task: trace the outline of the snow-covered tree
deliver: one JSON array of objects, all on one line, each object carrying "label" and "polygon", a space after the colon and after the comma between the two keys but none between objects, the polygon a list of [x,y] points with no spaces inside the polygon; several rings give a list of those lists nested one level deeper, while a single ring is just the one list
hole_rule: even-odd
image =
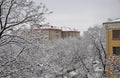
[{"label": "snow-covered tree", "polygon": [[[27,24],[36,23],[42,23],[45,19],[45,15],[51,13],[45,6],[45,5],[41,3],[38,5],[37,5],[31,0],[0,0],[0,78],[35,78],[39,76],[39,74],[38,73],[42,72],[36,68],[39,67],[33,62],[33,58],[30,57],[34,57],[33,52],[36,52],[38,50],[35,45],[34,45],[20,36],[18,35],[19,31],[17,31],[14,29],[18,28],[20,28],[18,27],[23,25],[21,24],[29,23]],[[14,30],[16,31],[13,33]]]},{"label": "snow-covered tree", "polygon": [[21,24],[26,23],[42,23],[45,19],[45,14],[47,14],[52,13],[45,7],[46,6],[41,3],[38,5],[37,5],[31,0],[1,0],[0,3],[0,38],[4,37],[5,34],[6,36],[7,31],[14,29],[12,28],[15,27]]},{"label": "snow-covered tree", "polygon": [[97,63],[97,62],[94,61],[98,61],[98,63],[98,64],[102,66],[100,69],[103,71],[101,73],[103,74],[100,76],[105,76],[105,72],[106,62],[106,56],[107,58],[106,54],[106,50],[105,52],[106,46],[106,34],[105,36],[106,32],[105,34],[105,28],[102,26],[94,26],[96,27],[91,27],[87,30],[89,31],[84,32],[84,40],[88,40],[85,42],[90,44],[89,45],[93,47],[93,51],[92,52],[94,55],[93,54],[94,58],[93,64],[97,64]]},{"label": "snow-covered tree", "polygon": [[[29,0],[1,0],[0,3],[0,78],[102,78],[105,73],[105,61],[106,57],[105,50],[105,31],[103,27],[100,27],[96,26],[92,28],[90,28],[85,32],[83,37],[77,38],[70,38],[55,40],[57,41],[44,42],[41,44],[37,44],[31,41],[23,39],[20,34],[21,34],[19,30],[15,30],[15,28],[19,28],[16,26],[23,26],[20,24],[31,23],[40,23],[45,19],[44,15],[50,13],[46,7],[42,4],[36,6],[33,1]],[[97,73],[100,71],[100,74]]]}]

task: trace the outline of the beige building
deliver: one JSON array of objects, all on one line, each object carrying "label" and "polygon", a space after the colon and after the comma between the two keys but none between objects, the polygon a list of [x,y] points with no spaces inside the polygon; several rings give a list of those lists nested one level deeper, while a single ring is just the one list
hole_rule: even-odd
[{"label": "beige building", "polygon": [[106,45],[107,50],[106,48],[107,60],[107,64],[106,68],[107,78],[120,78],[120,19],[116,20],[108,22],[103,23],[104,27],[105,25],[106,31],[106,43],[107,47]]},{"label": "beige building", "polygon": [[45,41],[54,40],[62,38],[73,37],[79,37],[80,36],[80,32],[75,30],[74,31],[68,30],[64,30],[63,32],[63,30],[56,27],[50,26],[52,27],[40,27],[40,25],[36,24],[35,24],[31,26],[30,30],[23,34],[27,35],[24,37],[30,40],[39,41]]},{"label": "beige building", "polygon": [[45,27],[47,28],[43,27],[45,28],[40,27],[42,28],[33,29],[28,32],[29,37],[34,40],[42,41],[55,40],[61,38],[62,30],[61,29],[57,29],[52,27]]},{"label": "beige building", "polygon": [[58,39],[62,37],[62,30],[61,29],[49,28],[44,28],[42,29],[41,30],[41,31],[46,33],[48,34],[46,34],[48,38],[46,39],[49,40],[53,40]]},{"label": "beige building", "polygon": [[107,50],[106,50],[108,55],[113,55],[111,54],[120,55],[120,52],[116,52],[115,50],[116,48],[120,49],[120,21],[112,21],[110,22],[105,22],[104,25],[106,28],[106,34],[107,38],[106,36],[107,40]]},{"label": "beige building", "polygon": [[75,37],[79,37],[80,36],[80,32],[78,31],[62,31],[62,38]]}]

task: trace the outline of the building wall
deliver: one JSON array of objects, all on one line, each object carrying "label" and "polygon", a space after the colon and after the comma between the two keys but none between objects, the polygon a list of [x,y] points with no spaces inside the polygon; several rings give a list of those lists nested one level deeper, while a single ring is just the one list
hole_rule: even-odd
[{"label": "building wall", "polygon": [[62,34],[61,36],[62,30],[55,29],[51,29],[47,31],[49,31],[49,40],[53,40],[61,38]]},{"label": "building wall", "polygon": [[116,64],[120,64],[120,55],[114,55],[113,52],[113,47],[120,47],[120,39],[114,39],[113,36],[113,30],[120,30],[120,22],[108,22],[110,23],[106,23],[102,24],[106,27],[106,46],[107,44],[106,48],[107,46],[106,51],[107,57],[106,61],[107,61],[106,65],[107,63],[106,68],[106,72],[107,78],[120,78],[120,74],[116,73],[114,69],[114,67]]},{"label": "building wall", "polygon": [[78,37],[80,36],[80,32],[79,31],[75,31],[74,33],[75,35],[73,36]]},{"label": "building wall", "polygon": [[64,38],[69,37],[70,33],[69,31],[62,31],[62,38]]},{"label": "building wall", "polygon": [[80,36],[80,32],[78,31],[62,31],[62,38],[73,37],[79,37]]},{"label": "building wall", "polygon": [[26,35],[25,37],[27,37],[27,39],[35,41],[34,40],[42,41],[40,40],[45,41],[54,40],[62,38],[73,37],[79,37],[80,36],[80,32],[78,31],[73,30],[75,31],[63,31],[62,29],[54,28],[53,26],[49,27],[41,27],[37,24],[33,24],[35,25],[32,25],[29,32],[23,34],[27,34]]},{"label": "building wall", "polygon": [[[119,47],[120,47],[120,40],[118,39],[113,39],[112,32],[114,30],[120,30],[120,24],[114,24],[116,23],[112,24],[108,24],[107,23],[108,27],[106,27],[106,32],[107,36],[106,34],[107,38],[106,36],[107,40],[106,39],[107,43],[107,47],[106,51],[108,55],[112,55],[113,53],[113,47],[116,47],[114,46]],[[109,26],[110,26],[110,27],[109,28]]]}]

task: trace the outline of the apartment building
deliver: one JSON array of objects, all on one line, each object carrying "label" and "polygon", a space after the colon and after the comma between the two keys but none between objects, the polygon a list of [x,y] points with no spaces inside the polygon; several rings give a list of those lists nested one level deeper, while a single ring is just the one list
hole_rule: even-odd
[{"label": "apartment building", "polygon": [[118,20],[115,20],[108,22],[103,23],[104,27],[105,25],[106,31],[106,42],[107,46],[106,47],[107,61],[106,72],[107,78],[120,78],[120,19],[116,19]]},{"label": "apartment building", "polygon": [[58,39],[62,38],[75,37],[79,37],[80,36],[80,32],[76,30],[63,30],[57,27],[53,26],[47,26],[43,27],[38,24],[34,24],[29,28],[31,29],[24,34],[26,34],[26,38],[27,36],[30,40],[39,41],[47,41],[51,40],[49,41]]},{"label": "apartment building", "polygon": [[62,36],[63,40],[64,38],[73,37],[79,37],[80,36],[80,32],[75,30],[70,30],[72,31],[62,31]]},{"label": "apartment building", "polygon": [[47,27],[46,28],[42,28],[40,29],[41,31],[46,33],[48,37],[47,40],[53,40],[58,39],[62,37],[62,31],[63,30],[52,27],[51,28]]}]

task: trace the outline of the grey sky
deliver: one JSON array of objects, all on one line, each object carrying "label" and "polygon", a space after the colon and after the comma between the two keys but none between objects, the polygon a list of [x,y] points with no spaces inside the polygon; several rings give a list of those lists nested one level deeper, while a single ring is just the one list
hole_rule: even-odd
[{"label": "grey sky", "polygon": [[88,27],[93,26],[97,24],[101,24],[109,18],[114,18],[112,19],[119,18],[120,18],[120,0],[36,0],[37,2],[41,2],[40,1],[44,3],[49,9],[53,11],[53,14],[52,14],[47,17],[49,22],[51,23],[49,24],[56,26],[61,27],[59,26],[65,27],[63,26],[68,27],[75,28],[81,31],[83,31],[87,30]]}]

